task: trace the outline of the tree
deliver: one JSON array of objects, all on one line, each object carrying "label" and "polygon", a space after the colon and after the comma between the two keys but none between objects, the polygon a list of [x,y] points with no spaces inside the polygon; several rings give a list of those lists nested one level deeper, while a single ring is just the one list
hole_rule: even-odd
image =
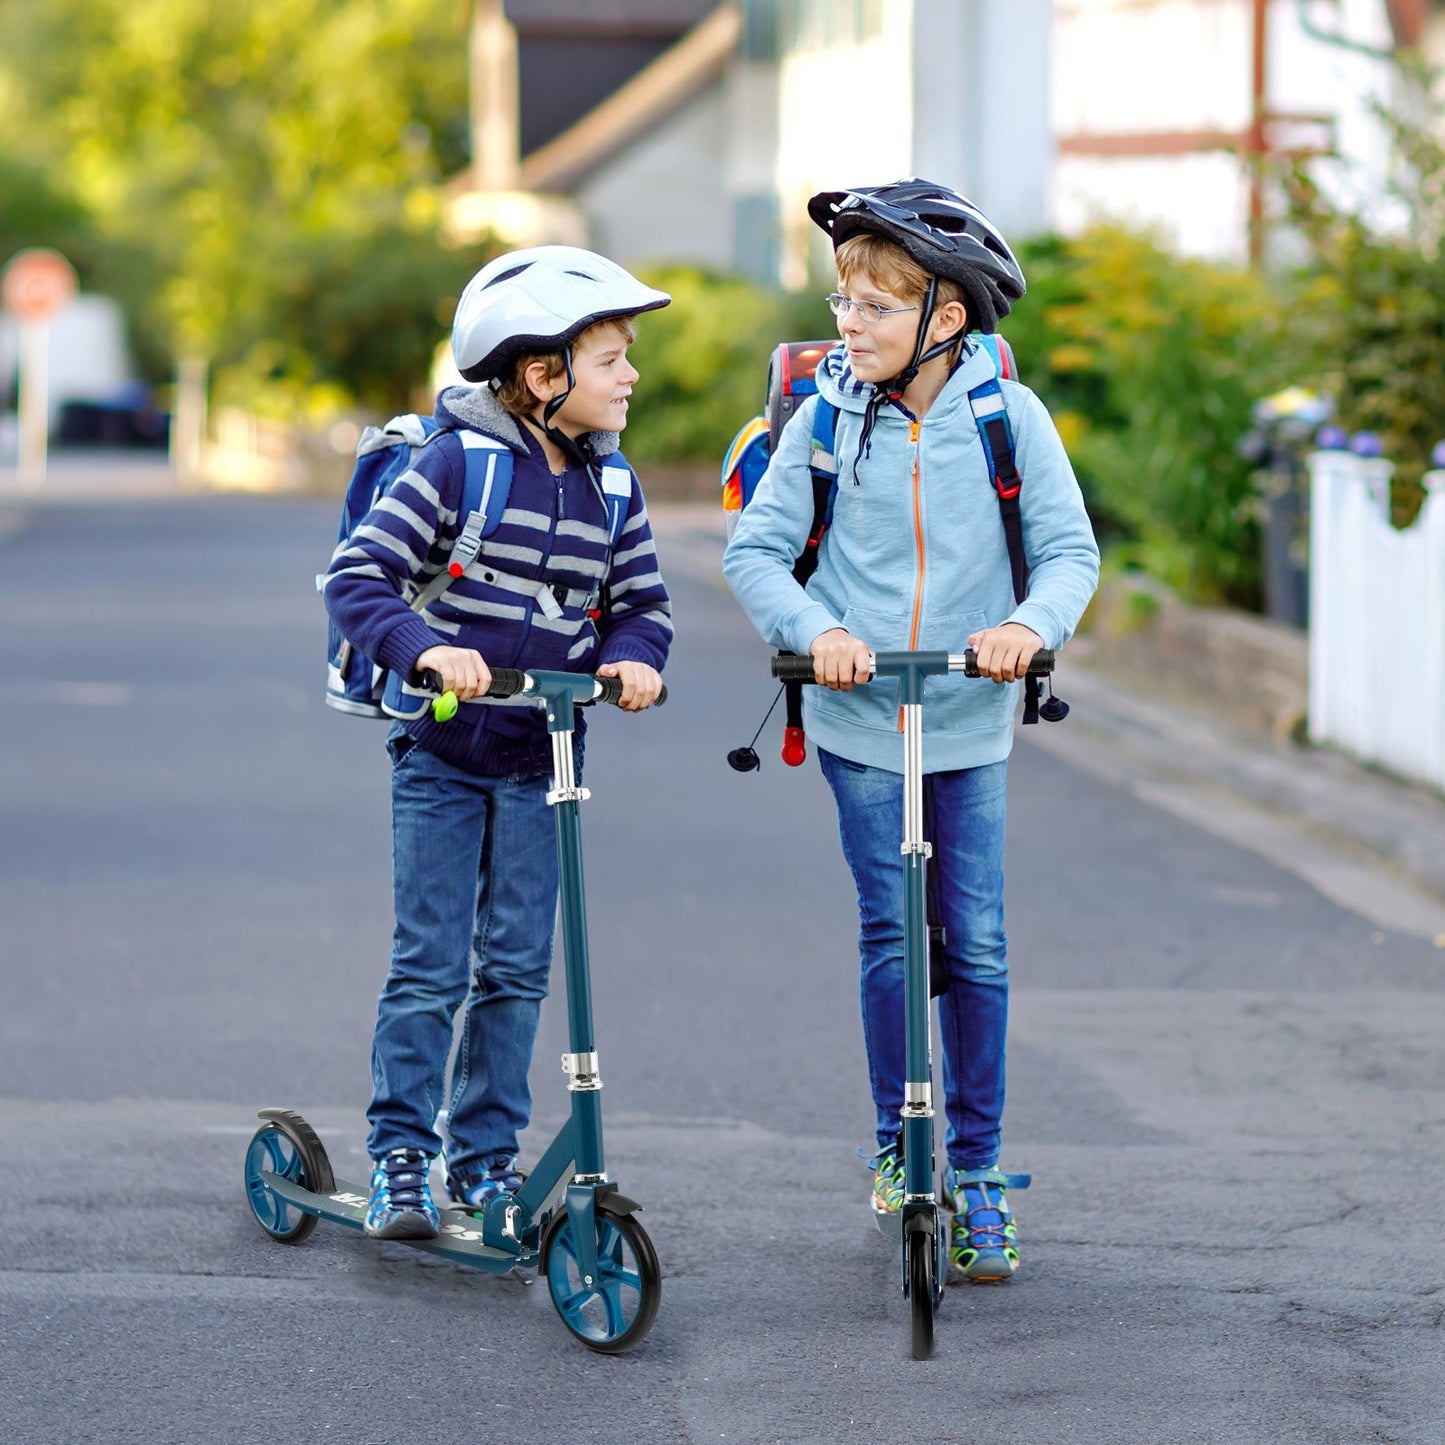
[{"label": "tree", "polygon": [[[213,0],[49,0],[43,5],[0,6],[0,155],[24,156],[92,221],[99,241],[91,263],[102,269],[105,255],[143,257],[144,296],[131,294],[133,321],[172,350],[247,361],[249,372],[334,380],[363,393],[393,388],[403,373],[419,371],[445,327],[436,317],[484,254],[441,255],[437,182],[464,163],[467,66],[449,62],[465,49],[468,7],[459,0],[269,0],[264,6]],[[334,361],[323,343],[327,337],[340,340]],[[363,316],[365,294],[375,299],[374,315]]]}]

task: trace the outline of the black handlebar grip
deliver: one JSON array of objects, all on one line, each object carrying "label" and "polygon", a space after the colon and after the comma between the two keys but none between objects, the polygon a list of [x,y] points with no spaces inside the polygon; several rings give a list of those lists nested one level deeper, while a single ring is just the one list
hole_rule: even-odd
[{"label": "black handlebar grip", "polygon": [[[515,669],[500,668],[491,670],[491,681],[484,696],[499,698],[507,698],[520,693],[525,687],[526,676],[524,672]],[[436,670],[428,668],[421,671],[419,675],[421,687],[440,696],[445,690],[441,676]]]},{"label": "black handlebar grip", "polygon": [[514,696],[522,692],[526,684],[526,673],[520,670],[505,668],[491,669],[491,681],[485,695],[496,698],[506,698]]},{"label": "black handlebar grip", "polygon": [[[1033,654],[1028,669],[1028,676],[1038,677],[1050,675],[1055,667],[1055,653],[1049,649],[1040,649]],[[967,648],[964,653],[965,662],[964,675],[971,678],[977,678],[981,676],[977,666],[976,655],[972,648]]]},{"label": "black handlebar grip", "polygon": [[809,683],[814,682],[814,662],[811,656],[788,654],[777,654],[771,660],[772,675],[776,680]]},{"label": "black handlebar grip", "polygon": [[[595,680],[600,690],[592,702],[619,704],[624,685],[621,678],[597,676]],[[667,698],[667,689],[664,683],[657,699],[651,706],[655,707],[663,705]]]}]

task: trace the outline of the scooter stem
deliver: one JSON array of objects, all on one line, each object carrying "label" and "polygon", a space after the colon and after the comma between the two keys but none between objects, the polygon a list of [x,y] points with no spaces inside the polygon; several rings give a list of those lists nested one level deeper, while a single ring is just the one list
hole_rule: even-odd
[{"label": "scooter stem", "polygon": [[560,907],[562,925],[570,1053],[562,1059],[572,1103],[572,1126],[577,1183],[600,1183],[606,1180],[600,1105],[601,1081],[595,1047],[579,804],[589,798],[588,790],[577,785],[573,756],[576,703],[593,700],[597,684],[587,675],[533,671],[529,693],[544,700],[553,750],[553,786],[546,800],[555,809]]},{"label": "scooter stem", "polygon": [[946,674],[950,668],[946,652],[879,653],[875,660],[875,675],[900,678],[904,746],[903,811],[905,983],[905,1095],[901,1115],[904,1162],[904,1206],[931,1205],[936,1201],[933,1164],[933,1110],[929,1024],[928,935],[925,868],[932,849],[924,834],[922,723],[924,682],[927,676]]}]

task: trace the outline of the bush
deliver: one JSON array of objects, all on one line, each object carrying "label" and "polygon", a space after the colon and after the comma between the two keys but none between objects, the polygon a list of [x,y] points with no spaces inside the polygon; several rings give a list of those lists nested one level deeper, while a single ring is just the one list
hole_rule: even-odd
[{"label": "bush", "polygon": [[1030,293],[1002,328],[1016,348],[1021,378],[1049,405],[1075,466],[1097,528],[1117,561],[1137,566],[1191,600],[1257,607],[1262,584],[1253,470],[1238,452],[1256,400],[1281,385],[1272,337],[1276,324],[1268,292],[1258,278],[1241,268],[1176,257],[1150,238],[1115,226],[1098,226],[1073,239],[1047,238],[1020,248]]},{"label": "bush", "polygon": [[640,464],[692,462],[718,465],[739,426],[764,408],[768,358],[779,341],[836,333],[824,302],[768,290],[748,281],[687,266],[649,268],[642,279],[674,296],[672,306],[638,317],[638,339],[629,354],[639,372],[637,415],[627,431],[627,456]]},{"label": "bush", "polygon": [[1389,194],[1404,222],[1398,231],[1374,224],[1341,193],[1348,187],[1349,177],[1327,194],[1315,169],[1299,166],[1286,177],[1290,221],[1298,228],[1310,255],[1299,281],[1298,323],[1288,337],[1299,381],[1334,396],[1339,422],[1348,429],[1378,432],[1385,456],[1396,465],[1392,502],[1397,525],[1412,519],[1424,494],[1419,484],[1435,443],[1445,437],[1445,145],[1423,117],[1438,115],[1439,75],[1414,63],[1402,66],[1400,92],[1407,98],[1397,111],[1376,108],[1389,137],[1394,158]]}]

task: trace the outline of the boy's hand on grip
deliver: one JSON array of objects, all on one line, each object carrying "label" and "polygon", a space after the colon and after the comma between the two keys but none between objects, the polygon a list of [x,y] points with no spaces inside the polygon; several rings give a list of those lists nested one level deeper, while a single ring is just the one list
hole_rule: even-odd
[{"label": "boy's hand on grip", "polygon": [[849,690],[857,683],[867,683],[871,677],[871,650],[867,644],[841,628],[834,628],[821,634],[813,640],[809,649],[813,659],[815,681],[833,690]]},{"label": "boy's hand on grip", "polygon": [[1019,623],[1007,623],[999,627],[988,629],[969,635],[968,645],[976,654],[979,674],[1001,684],[1025,678],[1032,656],[1043,647],[1043,640],[1031,629]]},{"label": "boy's hand on grip", "polygon": [[596,675],[604,677],[616,677],[622,682],[623,689],[617,705],[625,711],[642,711],[657,702],[663,686],[660,674],[649,665],[637,661],[625,660],[603,665],[597,669]]},{"label": "boy's hand on grip", "polygon": [[481,655],[476,650],[440,645],[426,649],[417,659],[413,670],[418,673],[429,670],[439,675],[443,690],[453,692],[458,700],[467,700],[484,695],[491,683],[491,672]]}]

